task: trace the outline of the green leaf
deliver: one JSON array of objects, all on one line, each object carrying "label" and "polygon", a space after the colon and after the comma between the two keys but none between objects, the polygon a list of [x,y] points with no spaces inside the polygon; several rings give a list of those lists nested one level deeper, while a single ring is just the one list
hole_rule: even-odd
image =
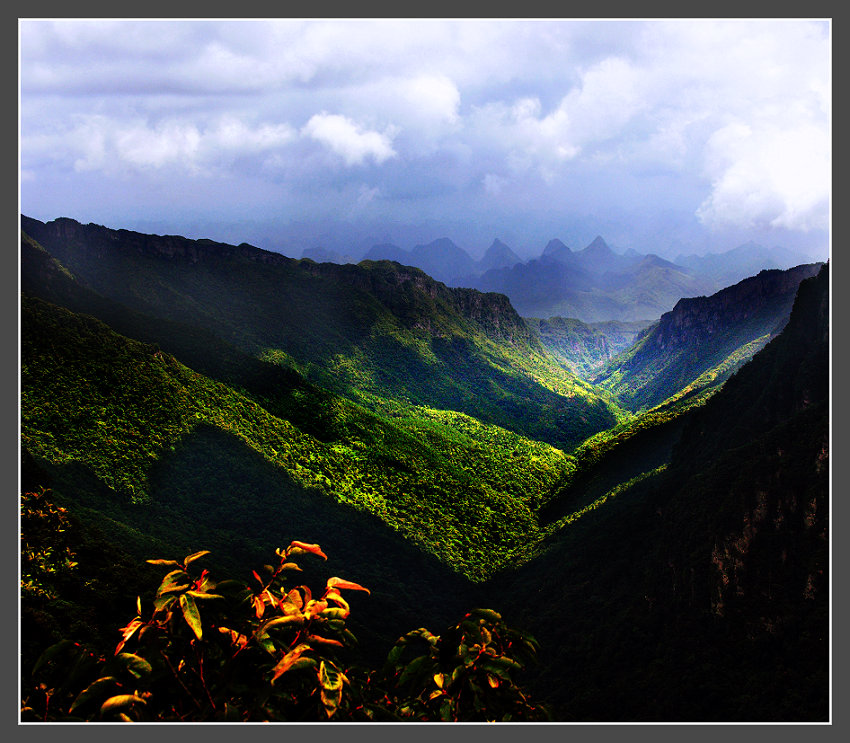
[{"label": "green leaf", "polygon": [[419,673],[426,661],[430,660],[428,656],[422,655],[415,658],[409,663],[403,672],[399,680],[399,685],[403,685],[407,680],[413,677],[418,673]]},{"label": "green leaf", "polygon": [[158,612],[169,607],[177,598],[173,595],[165,595],[163,596],[158,596],[154,601],[154,606],[155,612]]},{"label": "green leaf", "polygon": [[160,595],[161,592],[168,587],[176,585],[179,583],[183,584],[191,582],[191,578],[183,569],[179,569],[169,572],[163,579],[158,590],[157,595]]},{"label": "green leaf", "polygon": [[333,717],[342,699],[343,677],[333,665],[332,663],[322,660],[319,669],[319,678],[322,689],[321,692],[321,700],[329,719]]},{"label": "green leaf", "polygon": [[390,651],[387,657],[387,664],[390,665],[395,666],[402,655],[407,644],[396,644]]},{"label": "green leaf", "polygon": [[140,656],[130,653],[122,653],[117,656],[118,660],[124,663],[126,670],[138,679],[152,672],[152,668],[149,662]]},{"label": "green leaf", "polygon": [[160,597],[167,594],[180,592],[188,589],[191,584],[184,584],[180,585],[171,585],[163,587],[159,590],[157,595]]},{"label": "green leaf", "polygon": [[71,713],[91,699],[96,697],[108,689],[110,691],[118,686],[118,680],[113,676],[106,676],[98,679],[85,688],[76,698],[69,709],[69,714]]},{"label": "green leaf", "polygon": [[200,615],[194,599],[189,595],[185,593],[180,595],[180,605],[185,619],[196,636],[200,640],[202,637],[202,628]]},{"label": "green leaf", "polygon": [[47,648],[41,655],[33,668],[32,673],[35,674],[40,668],[62,652],[73,645],[72,640],[64,639]]},{"label": "green leaf", "polygon": [[497,623],[502,621],[501,615],[493,610],[477,608],[469,611],[469,616],[479,618],[483,618],[492,622]]},{"label": "green leaf", "polygon": [[174,560],[164,559],[150,559],[145,562],[154,565],[160,565],[169,566],[180,567],[180,563]]}]

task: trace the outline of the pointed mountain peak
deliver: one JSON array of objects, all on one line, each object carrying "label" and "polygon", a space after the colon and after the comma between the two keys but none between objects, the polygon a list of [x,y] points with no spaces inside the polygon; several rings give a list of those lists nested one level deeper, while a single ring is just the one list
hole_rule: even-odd
[{"label": "pointed mountain peak", "polygon": [[447,237],[441,237],[425,245],[419,245],[415,246],[414,251],[425,248],[429,249],[454,250],[461,250],[452,240]]},{"label": "pointed mountain peak", "polygon": [[507,245],[496,238],[478,263],[480,271],[484,271],[499,268],[510,267],[522,262],[518,255]]},{"label": "pointed mountain peak", "polygon": [[598,235],[582,252],[605,253],[614,253],[602,237]]},{"label": "pointed mountain peak", "polygon": [[484,254],[486,255],[496,255],[500,256],[505,255],[515,256],[514,251],[507,245],[497,238],[496,238]]},{"label": "pointed mountain peak", "polygon": [[548,255],[553,253],[572,252],[569,247],[564,244],[560,239],[551,239],[543,250],[543,255]]}]

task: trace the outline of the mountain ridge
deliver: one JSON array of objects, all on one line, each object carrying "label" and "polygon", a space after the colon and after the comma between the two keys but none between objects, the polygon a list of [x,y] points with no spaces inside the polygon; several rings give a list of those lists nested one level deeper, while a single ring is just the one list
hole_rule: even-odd
[{"label": "mountain ridge", "polygon": [[715,365],[736,357],[733,364],[728,364],[710,380],[711,387],[720,384],[738,367],[781,331],[790,314],[800,282],[815,275],[823,264],[803,264],[785,271],[777,269],[766,270],[712,295],[680,299],[674,307],[640,335],[634,345],[612,361],[591,379],[609,389],[628,407],[651,407],[659,404],[670,395],[671,389],[683,389]]}]

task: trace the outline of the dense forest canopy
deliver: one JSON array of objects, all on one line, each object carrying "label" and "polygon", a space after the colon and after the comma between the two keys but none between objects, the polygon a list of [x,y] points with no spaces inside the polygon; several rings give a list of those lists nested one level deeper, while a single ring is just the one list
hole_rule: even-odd
[{"label": "dense forest canopy", "polygon": [[828,719],[829,575],[829,265],[813,264],[758,273],[707,297],[686,298],[652,324],[523,318],[507,296],[447,286],[416,268],[385,260],[342,265],[291,259],[251,247],[24,218],[21,245],[22,720],[301,720],[818,721]]}]

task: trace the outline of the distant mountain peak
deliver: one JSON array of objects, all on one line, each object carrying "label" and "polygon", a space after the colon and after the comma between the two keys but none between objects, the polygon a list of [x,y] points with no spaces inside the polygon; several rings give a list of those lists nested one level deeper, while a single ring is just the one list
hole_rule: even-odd
[{"label": "distant mountain peak", "polygon": [[506,244],[496,238],[488,249],[478,263],[478,269],[481,274],[491,269],[508,268],[522,262],[518,255]]},{"label": "distant mountain peak", "polygon": [[595,238],[582,252],[604,253],[614,253],[601,236],[597,235]]},{"label": "distant mountain peak", "polygon": [[543,251],[543,255],[548,255],[554,253],[559,253],[563,251],[570,253],[572,252],[569,247],[564,244],[561,240],[556,238],[549,241]]},{"label": "distant mountain peak", "polygon": [[440,237],[427,244],[415,246],[413,250],[415,252],[424,248],[428,248],[432,249],[437,248],[444,249],[461,250],[449,237]]}]

